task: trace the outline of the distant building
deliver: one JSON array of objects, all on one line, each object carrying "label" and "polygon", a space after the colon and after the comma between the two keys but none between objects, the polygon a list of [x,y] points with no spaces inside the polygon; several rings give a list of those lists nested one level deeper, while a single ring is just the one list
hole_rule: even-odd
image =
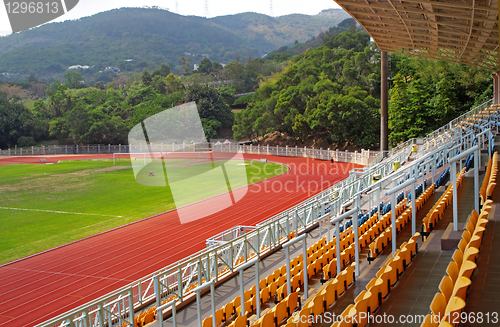
[{"label": "distant building", "polygon": [[199,66],[198,64],[194,64],[194,70],[197,70]]},{"label": "distant building", "polygon": [[118,67],[110,66],[108,68],[107,66],[104,70],[104,72],[110,72],[119,73],[121,71]]},{"label": "distant building", "polygon": [[75,66],[71,66],[66,69],[70,70],[83,69],[87,69],[91,68],[87,65],[73,65]]}]

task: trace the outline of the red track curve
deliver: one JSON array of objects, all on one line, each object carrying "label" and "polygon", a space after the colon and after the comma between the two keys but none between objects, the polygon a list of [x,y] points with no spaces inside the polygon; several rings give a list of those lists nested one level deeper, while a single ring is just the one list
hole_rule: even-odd
[{"label": "red track curve", "polygon": [[[76,242],[0,267],[0,326],[33,326],[104,295],[204,248],[206,239],[237,225],[253,225],[296,204],[347,177],[349,170],[360,166],[352,164],[338,163],[332,169],[329,162],[313,159],[256,155],[245,155],[245,159],[255,159],[266,158],[271,161],[288,165],[291,169],[288,173],[249,186],[247,194],[233,206],[203,219],[181,225],[175,210]],[[104,156],[45,156],[47,162],[56,162],[60,160],[102,158]],[[13,163],[39,163],[39,157],[0,159],[0,164]],[[282,185],[287,185],[287,189],[279,190]]]}]

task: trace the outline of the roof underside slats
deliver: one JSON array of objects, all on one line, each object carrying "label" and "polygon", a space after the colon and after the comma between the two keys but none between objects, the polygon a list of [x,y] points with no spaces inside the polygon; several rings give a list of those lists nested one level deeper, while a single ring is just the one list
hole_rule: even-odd
[{"label": "roof underside slats", "polygon": [[382,51],[401,53],[479,66],[495,72],[499,72],[498,46],[499,42],[498,11],[498,0],[450,0],[446,1],[412,0],[401,1],[397,0],[334,0],[340,5],[364,27]]}]

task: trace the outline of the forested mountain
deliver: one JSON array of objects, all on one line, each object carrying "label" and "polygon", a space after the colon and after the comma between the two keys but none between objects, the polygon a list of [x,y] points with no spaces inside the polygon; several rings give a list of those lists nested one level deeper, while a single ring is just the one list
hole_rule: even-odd
[{"label": "forested mountain", "polygon": [[[0,148],[19,146],[23,147],[48,141],[66,144],[125,143],[130,128],[145,118],[184,102],[196,101],[207,138],[230,137],[231,128],[237,140],[269,138],[269,134],[279,134],[291,145],[309,145],[326,148],[378,148],[380,119],[380,51],[364,30],[351,25],[348,31],[330,30],[331,36],[323,38],[323,46],[309,50],[288,60],[253,58],[234,61],[224,67],[205,58],[197,72],[183,79],[171,73],[166,64],[150,73],[146,68],[141,74],[117,76],[112,83],[97,82],[92,88],[81,80],[82,76],[75,72],[66,73],[64,83],[56,82],[49,86],[34,79],[15,85],[0,82]],[[389,116],[390,140],[393,145],[412,137],[422,136],[492,96],[491,78],[488,71],[474,67],[390,53],[390,89]],[[198,84],[215,74],[241,80],[239,84],[217,88]],[[258,86],[256,94],[235,101],[234,93],[246,92]],[[233,113],[229,106],[237,102],[246,109]]]},{"label": "forested mountain", "polygon": [[245,58],[249,56],[260,57],[273,50],[285,45],[290,45],[297,40],[302,42],[335,25],[349,16],[342,10],[328,10],[314,16],[296,14],[278,17],[272,17],[255,13],[245,13],[208,19],[194,16],[181,16],[165,10],[149,8],[123,8],[101,13],[77,20],[48,24],[5,37],[0,38],[0,72],[25,74],[37,76],[61,76],[70,65],[87,65],[91,67],[83,73],[98,73],[108,66],[116,66],[122,70],[139,72],[146,68],[156,68],[162,63],[167,63],[174,72],[181,73],[181,64],[178,59],[183,56],[191,59],[191,65],[200,62],[204,57],[208,57],[213,61],[225,63],[235,60],[236,55]]},{"label": "forested mountain", "polygon": [[[238,139],[258,139],[271,133],[279,132],[289,145],[304,144],[334,148],[339,147],[378,148],[380,124],[380,51],[364,30],[357,30],[351,25],[351,30],[333,35],[325,41],[323,46],[294,57],[285,71],[277,75],[270,81],[262,83],[247,109],[235,114],[234,136]],[[470,66],[396,54],[390,54],[391,71],[389,113],[390,142],[394,145],[413,137],[421,137],[482,102],[490,99],[492,95],[491,82],[488,71]]]}]

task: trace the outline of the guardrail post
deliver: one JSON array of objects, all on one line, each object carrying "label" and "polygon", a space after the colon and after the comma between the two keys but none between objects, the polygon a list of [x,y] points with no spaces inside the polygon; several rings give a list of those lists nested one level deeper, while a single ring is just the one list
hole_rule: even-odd
[{"label": "guardrail post", "polygon": [[[304,237],[303,241],[302,239],[303,258],[303,267],[304,281],[304,297],[306,301],[308,298],[308,282],[307,263],[307,250],[306,237]],[[304,235],[307,235],[305,232]]]},{"label": "guardrail post", "polygon": [[179,298],[182,300],[183,296],[183,289],[182,274],[181,269],[179,266],[177,273],[177,282]]},{"label": "guardrail post", "polygon": [[359,236],[358,223],[359,211],[361,207],[361,194],[358,194],[356,201],[357,202],[356,207],[357,205],[358,210],[353,217],[354,240],[355,242],[355,276],[358,277],[359,275]]},{"label": "guardrail post", "polygon": [[[415,184],[412,184],[411,190],[412,206],[412,235],[415,235],[416,231],[416,201]],[[423,175],[424,175],[422,172],[422,180],[424,180],[424,179]],[[425,190],[425,186],[423,186],[423,190]]]},{"label": "guardrail post", "polygon": [[160,284],[158,276],[154,276],[154,290],[156,297],[156,306],[157,308],[160,307],[161,303],[161,293]]},{"label": "guardrail post", "polygon": [[163,327],[163,315],[162,313],[163,309],[167,308],[171,306],[172,308],[172,317],[173,327],[176,327],[177,325],[176,312],[176,304],[175,306],[176,300],[173,300],[159,307],[157,307],[157,315],[158,325],[159,327]]}]

